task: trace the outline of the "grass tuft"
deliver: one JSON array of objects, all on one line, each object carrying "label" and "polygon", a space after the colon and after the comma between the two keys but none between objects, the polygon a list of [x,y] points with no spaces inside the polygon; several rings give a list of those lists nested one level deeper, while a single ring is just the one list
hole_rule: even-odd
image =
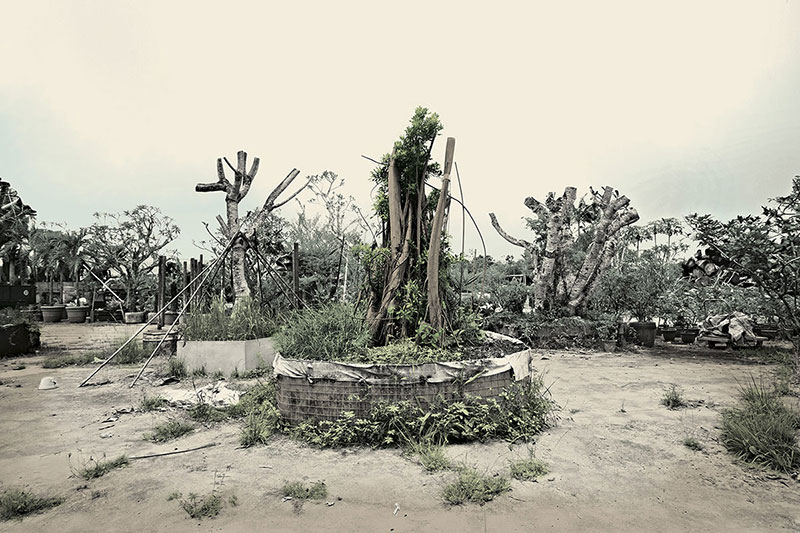
[{"label": "grass tuft", "polygon": [[695,438],[690,436],[683,439],[683,443],[686,447],[694,451],[700,451],[704,450],[704,446]]},{"label": "grass tuft", "polygon": [[303,481],[286,481],[282,489],[282,493],[284,497],[289,497],[296,500],[320,500],[326,498],[328,494],[327,487],[323,481],[318,481],[307,486]]},{"label": "grass tuft", "polygon": [[665,406],[670,410],[674,410],[686,407],[687,404],[683,396],[682,392],[677,386],[673,384],[670,389],[666,390],[661,400],[661,404]]},{"label": "grass tuft", "polygon": [[169,401],[161,396],[147,396],[145,395],[142,399],[140,406],[141,410],[145,412],[153,411],[169,405]]},{"label": "grass tuft", "polygon": [[509,466],[512,478],[521,481],[534,481],[539,477],[548,473],[548,468],[547,464],[540,460],[533,457],[527,459],[511,462]]},{"label": "grass tuft", "polygon": [[82,478],[88,481],[89,480],[98,478],[103,476],[112,470],[126,466],[130,463],[126,455],[121,455],[115,459],[106,461],[91,461],[95,464],[86,467],[82,470],[79,473]]},{"label": "grass tuft", "polygon": [[167,374],[172,376],[176,378],[184,378],[188,376],[187,370],[184,361],[174,356],[169,359]]},{"label": "grass tuft", "polygon": [[14,489],[10,489],[0,493],[0,520],[22,519],[25,516],[34,513],[42,512],[63,503],[64,499],[59,497],[54,497],[40,496],[24,490]]},{"label": "grass tuft", "polygon": [[172,420],[154,427],[152,433],[148,433],[144,435],[144,439],[159,443],[175,439],[192,432],[194,430],[194,426],[188,423],[177,420]]},{"label": "grass tuft", "polygon": [[736,406],[722,413],[722,442],[728,450],[736,454],[743,460],[787,473],[800,467],[800,446],[798,446],[797,431],[800,427],[800,414],[786,406],[776,390],[753,380],[741,389],[739,402]]},{"label": "grass tuft", "polygon": [[277,429],[280,415],[277,409],[271,405],[266,405],[259,408],[255,408],[248,414],[240,434],[240,445],[243,447],[251,447],[257,444],[266,444],[269,438]]},{"label": "grass tuft", "polygon": [[409,445],[409,452],[417,456],[419,462],[428,473],[432,473],[440,471],[447,470],[451,467],[451,463],[446,454],[443,446],[434,445],[429,442],[411,442]]},{"label": "grass tuft", "polygon": [[459,471],[457,479],[445,485],[442,493],[444,501],[451,505],[461,505],[468,502],[483,504],[510,490],[510,480],[501,474],[485,475],[472,468],[464,468]]}]

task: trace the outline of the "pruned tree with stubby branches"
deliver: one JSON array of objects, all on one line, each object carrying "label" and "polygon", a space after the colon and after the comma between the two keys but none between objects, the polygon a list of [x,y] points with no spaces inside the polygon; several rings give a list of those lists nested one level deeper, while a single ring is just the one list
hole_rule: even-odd
[{"label": "pruned tree with stubby branches", "polygon": [[[233,167],[227,158],[217,158],[217,181],[210,183],[198,183],[195,188],[196,192],[225,192],[226,218],[216,217],[222,233],[228,240],[234,239],[231,249],[232,272],[234,293],[237,298],[251,296],[251,290],[247,283],[246,264],[246,253],[248,240],[252,238],[257,228],[264,223],[272,212],[292,200],[307,186],[308,182],[283,201],[278,202],[278,198],[291,184],[300,172],[294,168],[275,188],[268,196],[261,208],[252,213],[245,226],[239,215],[239,205],[248,193],[259,168],[259,157],[254,157],[249,172],[247,168],[247,153],[240,150],[237,154],[237,166]],[[226,178],[223,162],[234,172],[233,184]]]},{"label": "pruned tree with stubby branches", "polygon": [[611,187],[605,187],[600,191],[591,190],[588,201],[583,199],[576,205],[577,188],[567,187],[561,196],[550,193],[544,203],[530,196],[523,202],[535,215],[528,223],[537,233],[535,239],[529,241],[511,236],[501,226],[495,214],[490,212],[491,224],[505,240],[514,245],[524,248],[530,257],[533,282],[534,308],[555,314],[571,316],[579,313],[591,292],[599,274],[613,259],[617,236],[622,228],[629,226],[639,219],[638,213],[630,205],[630,200]]}]

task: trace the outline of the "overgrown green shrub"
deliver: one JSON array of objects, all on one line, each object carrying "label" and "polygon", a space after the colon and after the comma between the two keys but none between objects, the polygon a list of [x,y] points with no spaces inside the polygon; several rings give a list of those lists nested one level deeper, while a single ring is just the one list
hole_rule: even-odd
[{"label": "overgrown green shrub", "polygon": [[365,418],[359,418],[352,412],[347,412],[335,421],[306,421],[291,430],[295,436],[313,445],[323,447],[338,447],[358,445],[381,446],[401,446],[416,442],[426,442],[438,444],[487,440],[497,438],[513,441],[529,441],[548,426],[552,419],[553,402],[545,397],[541,378],[516,383],[506,388],[497,398],[485,399],[465,394],[459,401],[446,401],[440,398],[428,406],[413,405],[409,402],[376,404]]},{"label": "overgrown green shrub", "polygon": [[728,450],[737,454],[741,459],[781,471],[792,471],[800,467],[800,448],[797,437],[797,431],[800,427],[800,414],[786,406],[778,393],[767,386],[753,380],[740,390],[740,400],[736,406],[723,412],[722,442]]},{"label": "overgrown green shrub", "polygon": [[208,341],[245,340],[268,337],[275,332],[277,323],[272,314],[265,309],[257,299],[246,297],[239,298],[229,314],[225,307],[225,301],[221,298],[217,298],[211,304],[207,313],[195,312],[187,316],[183,331],[187,340]]},{"label": "overgrown green shrub", "polygon": [[328,304],[318,309],[304,309],[291,315],[286,325],[276,336],[278,347],[282,354],[287,357],[310,360],[339,360],[365,353],[369,342],[369,332],[362,314],[349,304],[336,302]]}]

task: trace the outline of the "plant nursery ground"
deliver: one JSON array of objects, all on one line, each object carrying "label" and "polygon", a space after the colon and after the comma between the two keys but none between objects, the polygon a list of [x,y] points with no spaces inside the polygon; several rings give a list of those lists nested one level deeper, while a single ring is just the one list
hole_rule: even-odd
[{"label": "plant nursery ground", "polygon": [[[735,353],[692,346],[664,346],[622,354],[542,351],[536,353],[536,364],[559,407],[559,421],[532,445],[503,442],[446,446],[446,453],[453,462],[474,467],[480,472],[507,474],[509,461],[533,455],[546,463],[549,471],[534,482],[511,480],[511,490],[484,504],[447,505],[441,490],[456,474],[451,471],[430,474],[398,449],[363,449],[318,450],[278,434],[265,444],[244,449],[239,446],[240,420],[205,426],[197,423],[193,432],[161,444],[142,438],[157,424],[182,417],[184,411],[169,406],[147,412],[141,410],[142,397],[159,395],[158,365],[133,390],[128,387],[137,366],[112,366],[95,377],[96,386],[76,388],[93,366],[42,369],[42,361],[54,352],[76,350],[122,335],[131,329],[85,325],[43,325],[43,354],[0,361],[0,491],[18,487],[43,496],[64,498],[62,504],[40,513],[0,522],[0,531],[257,531],[262,530],[354,531],[499,531],[563,530],[752,531],[800,529],[800,483],[792,477],[740,463],[719,444],[721,410],[734,403],[740,383],[776,372],[778,367],[744,360]],[[320,499],[284,498],[284,485],[298,480],[309,485],[322,480],[328,493]],[[125,454],[130,463],[88,481],[79,476],[91,460],[112,459]],[[217,496],[218,514],[213,518],[191,518],[183,507],[211,493]],[[672,411],[660,404],[665,391],[675,384],[689,405]],[[140,459],[134,457],[200,447],[212,443],[217,445],[185,453]],[[52,376],[60,386],[53,390],[36,390],[41,377]],[[194,378],[197,387],[213,381],[209,376]],[[191,377],[174,386],[192,390]],[[688,437],[698,444],[695,450],[684,444]],[[247,384],[231,380],[231,388]]]}]

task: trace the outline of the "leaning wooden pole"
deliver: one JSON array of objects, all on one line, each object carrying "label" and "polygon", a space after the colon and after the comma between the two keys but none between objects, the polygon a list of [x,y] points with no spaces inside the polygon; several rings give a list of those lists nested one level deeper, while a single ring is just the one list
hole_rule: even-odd
[{"label": "leaning wooden pole", "polygon": [[439,288],[439,269],[442,234],[445,211],[448,204],[450,175],[455,147],[455,138],[448,136],[446,145],[444,171],[442,178],[442,185],[435,214],[432,224],[430,245],[428,250],[427,271],[428,293],[428,304],[429,322],[434,329],[440,329],[443,324],[443,313]]},{"label": "leaning wooden pole", "polygon": [[[145,370],[164,342],[179,322],[181,318],[190,304],[196,297],[209,277],[212,265],[215,267],[211,279],[214,277],[219,270],[220,265],[224,263],[223,259],[224,255],[211,262],[206,269],[198,274],[198,280],[193,291],[188,298],[187,301],[179,312],[175,320],[161,338],[156,346],[128,388],[133,388],[143,374]],[[229,249],[225,249],[222,254],[226,254]]]}]

